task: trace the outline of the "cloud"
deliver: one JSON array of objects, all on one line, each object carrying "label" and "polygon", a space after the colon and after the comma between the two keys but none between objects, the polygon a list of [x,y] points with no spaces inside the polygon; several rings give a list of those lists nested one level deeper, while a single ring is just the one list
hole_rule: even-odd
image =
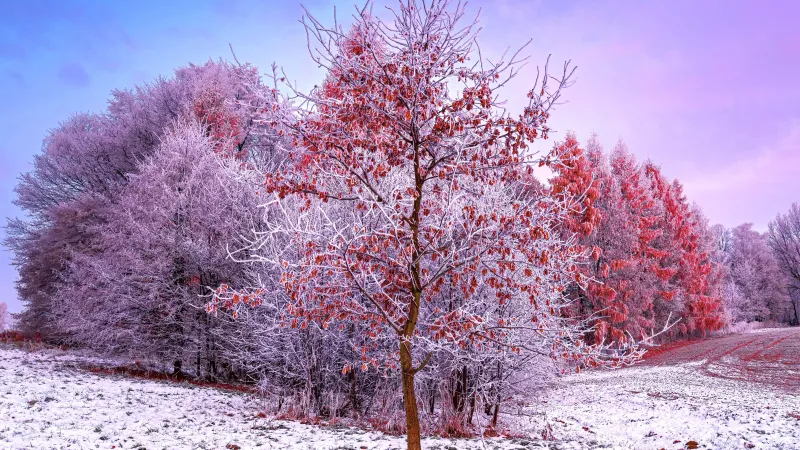
[{"label": "cloud", "polygon": [[78,87],[83,87],[87,86],[92,82],[88,74],[81,64],[73,62],[62,64],[62,65],[58,73],[58,78],[66,84]]}]

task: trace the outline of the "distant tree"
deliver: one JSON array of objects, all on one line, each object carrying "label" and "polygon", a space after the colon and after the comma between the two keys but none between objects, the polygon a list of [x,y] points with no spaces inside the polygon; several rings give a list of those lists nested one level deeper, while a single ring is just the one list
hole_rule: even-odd
[{"label": "distant tree", "polygon": [[737,300],[737,304],[733,304],[736,315],[732,318],[736,321],[763,321],[772,320],[783,321],[789,301],[786,289],[786,279],[778,260],[770,247],[766,236],[752,229],[752,224],[746,223],[733,229],[731,250],[729,258],[730,278],[739,294],[733,294],[733,298]]},{"label": "distant tree", "polygon": [[7,304],[4,302],[0,302],[0,332],[7,330],[11,324],[11,319],[10,315],[8,311]]},{"label": "distant tree", "polygon": [[661,213],[656,225],[661,231],[661,236],[654,242],[659,254],[650,269],[657,275],[659,288],[655,300],[656,316],[662,316],[677,313],[682,317],[681,329],[685,334],[698,333],[703,334],[721,328],[724,323],[723,302],[713,284],[715,276],[706,234],[707,224],[704,217],[697,215],[683,194],[683,187],[677,180],[669,181],[662,174],[660,168],[651,163],[646,163],[645,170],[650,182],[654,198],[658,201]]},{"label": "distant tree", "polygon": [[714,323],[710,327],[706,326],[706,331],[720,328],[727,324],[728,320],[723,292],[728,269],[724,263],[724,256],[721,252],[719,239],[718,228],[710,225],[708,220],[699,205],[693,203],[691,207],[692,229],[697,248],[693,251],[701,256],[700,262],[708,266],[703,268],[706,273],[702,282],[702,293],[710,298],[713,302]]},{"label": "distant tree", "polygon": [[[595,134],[586,144],[585,163],[562,168],[551,181],[556,193],[565,185],[585,184],[588,173],[594,195],[590,197],[595,214],[590,215],[583,213],[567,224],[569,233],[578,232],[583,246],[591,252],[593,261],[582,269],[586,276],[594,280],[584,289],[573,287],[570,294],[577,297],[575,312],[583,317],[595,317],[596,327],[592,338],[599,343],[606,339],[625,340],[628,332],[637,332],[627,321],[636,319],[636,314],[629,315],[632,306],[629,302],[632,274],[638,269],[634,258],[635,246],[638,242],[639,225],[632,217],[633,211],[629,208],[618,177],[613,173],[608,160]],[[572,179],[580,180],[577,184]]]},{"label": "distant tree", "polygon": [[769,230],[767,234],[768,241],[778,261],[779,266],[786,276],[790,298],[793,317],[792,322],[796,325],[800,324],[800,206],[795,202],[787,213],[778,215],[769,225]]}]

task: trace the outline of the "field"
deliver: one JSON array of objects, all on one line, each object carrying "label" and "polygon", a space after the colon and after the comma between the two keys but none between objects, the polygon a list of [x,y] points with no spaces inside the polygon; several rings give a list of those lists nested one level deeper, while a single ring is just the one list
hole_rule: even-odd
[{"label": "field", "polygon": [[[505,422],[514,423],[526,438],[457,440],[432,438],[422,442],[426,449],[581,449],[585,448],[660,449],[698,448],[713,449],[763,448],[776,449],[800,449],[800,329],[774,329],[727,336],[661,349],[637,366],[614,371],[598,371],[568,376],[527,405],[506,411]],[[259,401],[244,393],[173,383],[91,373],[83,367],[101,362],[61,351],[28,352],[0,347],[0,449],[197,449],[403,449],[403,438],[341,426],[313,426],[258,417]]]},{"label": "field", "polygon": [[585,443],[635,449],[685,448],[688,441],[697,441],[698,448],[721,449],[757,448],[762,449],[800,449],[800,329],[772,329],[715,338],[667,348],[632,368],[575,375],[563,380],[563,386],[547,393],[542,399],[548,406],[545,411],[538,407],[532,411],[551,422],[555,437]]}]

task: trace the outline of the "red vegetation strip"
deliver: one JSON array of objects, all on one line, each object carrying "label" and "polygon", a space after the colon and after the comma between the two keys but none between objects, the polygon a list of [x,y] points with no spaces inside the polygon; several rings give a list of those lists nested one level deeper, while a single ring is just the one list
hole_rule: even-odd
[{"label": "red vegetation strip", "polygon": [[251,386],[236,384],[203,381],[190,378],[185,375],[172,375],[138,368],[122,367],[116,367],[110,368],[95,366],[88,366],[86,369],[95,374],[116,375],[122,375],[141,379],[161,381],[167,381],[177,383],[187,383],[195,386],[212,388],[252,394],[256,393],[256,389]]},{"label": "red vegetation strip", "polygon": [[643,357],[646,360],[670,351],[676,349],[685,347],[700,341],[682,340],[684,341],[677,341],[661,345],[647,350],[647,351]]},{"label": "red vegetation strip", "polygon": [[718,356],[721,357],[730,355],[736,351],[748,346],[757,340],[759,338],[755,338],[739,344]]}]

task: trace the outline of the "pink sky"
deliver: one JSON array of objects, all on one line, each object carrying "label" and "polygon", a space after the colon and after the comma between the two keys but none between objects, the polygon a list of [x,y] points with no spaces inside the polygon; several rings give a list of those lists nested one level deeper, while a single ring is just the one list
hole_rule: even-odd
[{"label": "pink sky", "polygon": [[[771,218],[800,200],[800,16],[800,0],[699,0],[573,1],[489,0],[469,2],[468,9],[475,13],[481,7],[481,45],[486,55],[498,55],[508,46],[516,47],[530,39],[530,64],[505,92],[511,107],[518,106],[538,65],[550,54],[556,67],[569,58],[578,66],[576,84],[564,94],[569,103],[557,109],[551,122],[558,140],[570,129],[583,141],[595,130],[608,150],[622,137],[640,159],[652,158],[668,176],[682,180],[689,198],[701,206],[711,221],[730,227],[750,221],[762,232]],[[299,2],[251,0],[101,2],[89,0],[75,0],[68,3],[15,2],[4,6],[0,21],[0,136],[0,217],[22,215],[11,203],[17,175],[28,170],[47,132],[75,112],[102,112],[111,90],[146,82],[188,63],[230,57],[228,45],[232,44],[241,60],[251,61],[265,71],[274,60],[305,88],[319,82],[323,74],[308,59]],[[6,300],[13,312],[20,309],[12,284],[17,275],[6,250],[0,254],[0,301]],[[353,13],[353,1],[308,0],[303,3],[324,23],[331,23],[334,3],[341,21]],[[392,2],[380,1],[375,4],[376,13]]]},{"label": "pink sky", "polygon": [[[558,130],[574,130],[582,141],[594,130],[608,149],[621,137],[638,157],[654,159],[669,177],[678,178],[685,186],[687,196],[701,206],[712,222],[732,226],[749,221],[764,231],[769,220],[800,199],[800,26],[800,2],[703,1],[526,2],[508,1],[481,4],[484,42],[489,42],[495,52],[505,44],[532,38],[531,65],[540,64],[550,52],[556,65],[569,58],[578,66],[576,83],[564,96],[570,102],[555,112],[552,123]],[[512,89],[520,89],[530,81],[521,75]]]}]

